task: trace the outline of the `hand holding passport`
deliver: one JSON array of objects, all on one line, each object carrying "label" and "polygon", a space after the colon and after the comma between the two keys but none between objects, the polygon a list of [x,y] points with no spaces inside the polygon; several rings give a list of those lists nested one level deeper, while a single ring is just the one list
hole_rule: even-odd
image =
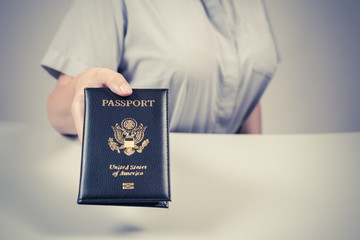
[{"label": "hand holding passport", "polygon": [[[90,68],[73,78],[63,74],[59,77],[58,82],[51,96],[50,101],[48,99],[48,107],[49,119],[53,126],[60,132],[64,134],[78,134],[80,140],[82,140],[84,117],[84,89],[89,87],[96,88],[100,88],[107,87],[113,92],[121,96],[125,97],[132,94],[132,89],[122,74],[119,73],[106,68]],[[71,112],[71,116],[67,115]]]},{"label": "hand holding passport", "polygon": [[78,201],[79,204],[97,204],[130,206],[167,207],[170,199],[169,166],[167,97],[168,91],[164,89],[134,89],[132,95],[126,97],[122,97],[105,88],[85,88],[85,110],[81,173]]}]

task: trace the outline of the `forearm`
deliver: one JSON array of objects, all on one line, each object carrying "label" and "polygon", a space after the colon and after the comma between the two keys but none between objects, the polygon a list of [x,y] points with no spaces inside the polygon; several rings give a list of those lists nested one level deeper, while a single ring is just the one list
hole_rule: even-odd
[{"label": "forearm", "polygon": [[252,112],[242,125],[240,133],[247,134],[262,134],[261,111],[260,103],[258,103]]},{"label": "forearm", "polygon": [[65,75],[61,75],[58,80],[56,86],[49,96],[47,102],[47,109],[48,117],[49,121],[55,129],[59,132],[63,134],[77,134],[76,130],[73,117],[71,111],[73,101],[75,92],[75,83],[73,78]]}]

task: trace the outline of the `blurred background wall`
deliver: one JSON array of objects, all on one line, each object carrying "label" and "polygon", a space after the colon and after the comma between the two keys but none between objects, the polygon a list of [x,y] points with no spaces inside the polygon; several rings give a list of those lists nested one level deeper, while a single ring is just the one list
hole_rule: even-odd
[{"label": "blurred background wall", "polygon": [[275,77],[266,92],[262,100],[263,104],[263,119],[265,133],[307,133],[353,131],[360,131],[360,38],[360,1],[354,0],[266,0],[268,11],[276,37],[282,60]]},{"label": "blurred background wall", "polygon": [[[359,104],[360,80],[360,14],[360,1],[354,0],[265,0],[281,56],[281,61],[276,74],[262,98],[263,120],[264,132],[272,134],[277,133],[316,133],[331,132],[360,131],[360,108]],[[30,1],[20,0],[0,0],[0,121],[34,122],[47,125],[46,110],[46,99],[48,94],[56,83],[39,65],[40,60],[47,48],[70,4],[71,0],[34,0]]]}]

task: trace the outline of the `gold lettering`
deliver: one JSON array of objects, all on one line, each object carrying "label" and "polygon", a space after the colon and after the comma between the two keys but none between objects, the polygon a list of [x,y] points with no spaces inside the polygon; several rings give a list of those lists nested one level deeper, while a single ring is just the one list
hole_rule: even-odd
[{"label": "gold lettering", "polygon": [[[123,176],[141,176],[145,173],[137,171],[133,172],[131,172],[122,171],[116,175]],[[114,173],[113,174],[114,176]]]},{"label": "gold lettering", "polygon": [[110,170],[129,170],[130,165],[120,165],[110,164],[109,167]]},{"label": "gold lettering", "polygon": [[130,106],[139,107],[153,107],[155,103],[155,100],[118,100],[120,99],[114,100],[102,99],[102,106],[105,107],[132,107]]},{"label": "gold lettering", "polygon": [[150,102],[150,107],[154,107],[153,106],[152,104],[156,101],[154,100],[148,100],[149,104]]},{"label": "gold lettering", "polygon": [[[139,170],[145,170],[147,169],[147,165],[122,165],[110,164],[109,167],[110,170],[113,170],[112,175],[113,177],[124,176],[143,176],[144,174],[144,172]],[[131,171],[128,171],[129,170]]]},{"label": "gold lettering", "polygon": [[134,165],[130,165],[130,170],[140,170],[147,169],[147,166],[146,165],[142,166]]},{"label": "gold lettering", "polygon": [[139,100],[135,100],[134,102],[133,100],[133,104],[135,107],[139,107],[140,103],[140,101]]},{"label": "gold lettering", "polygon": [[147,107],[146,101],[147,102],[146,100],[145,100],[141,100],[141,107]]}]

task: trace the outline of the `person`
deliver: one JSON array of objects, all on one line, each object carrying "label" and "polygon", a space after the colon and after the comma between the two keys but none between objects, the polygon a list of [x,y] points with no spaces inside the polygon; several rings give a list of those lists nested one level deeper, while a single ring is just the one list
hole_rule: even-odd
[{"label": "person", "polygon": [[275,72],[278,61],[278,54],[262,0],[181,0],[76,0],[72,5],[42,60],[41,65],[54,77],[58,79],[55,87],[48,99],[47,107],[49,122],[62,134],[77,134],[81,140],[82,133],[85,87],[107,87],[120,96],[129,96],[132,92],[132,88],[169,88],[169,127],[171,132],[216,133],[261,133],[261,113],[259,100],[267,85]]}]

